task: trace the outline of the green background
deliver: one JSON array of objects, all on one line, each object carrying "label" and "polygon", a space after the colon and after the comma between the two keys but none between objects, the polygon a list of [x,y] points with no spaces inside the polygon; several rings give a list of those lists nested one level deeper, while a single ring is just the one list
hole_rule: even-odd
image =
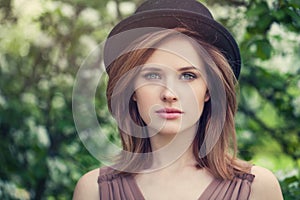
[{"label": "green background", "polygon": [[[71,199],[75,185],[81,175],[92,169],[99,167],[101,163],[88,152],[78,137],[72,116],[72,92],[77,71],[92,49],[102,42],[116,22],[132,13],[140,1],[106,0],[0,0],[0,7],[0,199]],[[229,0],[225,1],[211,0],[204,3],[210,7],[215,18],[229,28],[238,41],[243,59],[239,93],[239,110],[236,120],[240,157],[272,170],[280,181],[285,199],[300,199],[299,173],[300,159],[300,48],[300,0]],[[104,90],[105,86],[102,82],[99,87],[95,101],[98,120],[109,134],[111,141],[115,141],[116,131],[112,127],[107,110]]]}]

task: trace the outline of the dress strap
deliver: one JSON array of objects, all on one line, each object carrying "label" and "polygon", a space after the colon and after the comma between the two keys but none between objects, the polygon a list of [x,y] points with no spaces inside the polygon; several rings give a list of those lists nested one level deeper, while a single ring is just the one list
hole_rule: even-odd
[{"label": "dress strap", "polygon": [[231,180],[227,180],[215,179],[203,193],[199,199],[200,200],[248,200],[251,192],[251,185],[255,177],[253,174],[249,174],[245,173],[245,174],[238,175]]},{"label": "dress strap", "polygon": [[100,170],[98,180],[98,184],[100,200],[109,200],[107,199],[116,200],[144,200],[144,198],[138,187],[135,183],[135,180],[132,174],[119,174],[114,171],[114,169],[107,167],[102,167]]}]

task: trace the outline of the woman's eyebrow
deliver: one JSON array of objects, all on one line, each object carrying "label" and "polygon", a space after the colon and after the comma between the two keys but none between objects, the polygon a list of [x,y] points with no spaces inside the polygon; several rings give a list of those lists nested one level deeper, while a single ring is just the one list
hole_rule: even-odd
[{"label": "woman's eyebrow", "polygon": [[178,69],[178,71],[182,71],[193,70],[198,70],[196,67],[192,66],[186,66],[188,67],[183,67]]},{"label": "woman's eyebrow", "polygon": [[[140,71],[162,71],[162,69],[158,67],[145,67]],[[185,66],[187,67],[183,67],[176,70],[178,71],[182,72],[180,71],[194,70],[198,70],[196,67],[192,66]]]}]

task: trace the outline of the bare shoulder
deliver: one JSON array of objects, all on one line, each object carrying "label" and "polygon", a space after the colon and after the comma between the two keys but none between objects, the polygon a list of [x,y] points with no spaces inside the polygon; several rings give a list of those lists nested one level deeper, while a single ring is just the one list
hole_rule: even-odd
[{"label": "bare shoulder", "polygon": [[279,200],[283,200],[283,198],[280,186],[278,181],[274,174],[269,170],[265,168],[257,166],[253,166],[251,172],[251,173],[255,175],[255,178],[252,184],[251,192],[250,196],[250,200],[262,200],[266,199]]},{"label": "bare shoulder", "polygon": [[99,168],[97,168],[83,175],[79,180],[76,185],[73,196],[73,200],[82,200],[84,199],[99,200],[98,183],[97,183],[99,172]]}]

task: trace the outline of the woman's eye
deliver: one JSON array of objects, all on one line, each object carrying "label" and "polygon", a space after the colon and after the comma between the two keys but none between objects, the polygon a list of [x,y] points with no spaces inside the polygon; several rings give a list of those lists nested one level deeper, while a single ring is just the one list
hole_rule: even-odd
[{"label": "woman's eye", "polygon": [[189,72],[190,73],[184,73],[180,75],[180,79],[185,80],[192,80],[197,78],[197,75],[193,73]]},{"label": "woman's eye", "polygon": [[145,78],[149,80],[157,79],[161,79],[161,78],[160,74],[156,73],[148,73],[144,75]]}]

